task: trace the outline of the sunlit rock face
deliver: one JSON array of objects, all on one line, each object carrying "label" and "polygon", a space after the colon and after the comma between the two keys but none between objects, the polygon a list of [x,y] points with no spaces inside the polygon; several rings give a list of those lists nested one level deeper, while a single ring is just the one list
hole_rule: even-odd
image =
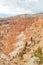
[{"label": "sunlit rock face", "polygon": [[[25,14],[24,15],[20,15],[12,17],[6,18],[0,18],[0,58],[6,59],[5,63],[6,62],[8,61],[9,63],[10,59],[11,59],[15,57],[16,56],[17,57],[16,61],[18,59],[17,55],[18,53],[24,49],[25,44],[26,42],[28,46],[26,47],[26,54],[23,55],[24,58],[22,59],[25,61],[30,58],[34,51],[39,47],[41,47],[43,52],[43,16],[42,14],[32,15],[27,14],[29,15]],[[21,63],[22,65],[25,63],[22,63],[24,61],[21,62],[19,59],[18,62],[19,64],[19,60]],[[29,50],[28,52],[27,50],[28,48]],[[1,61],[1,60],[0,59],[0,61]],[[12,62],[13,62],[13,61],[12,60]],[[13,65],[13,64],[12,63],[12,65]]]},{"label": "sunlit rock face", "polygon": [[23,65],[38,65],[38,63],[39,59],[35,57],[31,58]]}]

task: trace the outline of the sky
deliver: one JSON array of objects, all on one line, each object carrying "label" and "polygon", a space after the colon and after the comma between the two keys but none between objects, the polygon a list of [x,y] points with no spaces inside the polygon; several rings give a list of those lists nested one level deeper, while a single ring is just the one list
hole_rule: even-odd
[{"label": "sky", "polygon": [[0,17],[15,16],[21,14],[32,14],[39,13],[43,13],[43,0],[0,0]]}]

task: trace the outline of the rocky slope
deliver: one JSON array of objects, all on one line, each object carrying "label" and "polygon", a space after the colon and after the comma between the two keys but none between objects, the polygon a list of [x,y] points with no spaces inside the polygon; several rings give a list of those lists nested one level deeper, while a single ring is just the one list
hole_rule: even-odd
[{"label": "rocky slope", "polygon": [[[43,14],[33,14],[31,15],[27,14],[23,14],[25,15],[20,15],[7,18],[0,18],[0,61],[2,65],[5,65],[3,64],[8,65],[25,65],[24,62],[25,62],[30,59],[30,58],[36,50],[40,47],[42,51],[42,61],[43,59]],[[35,64],[37,65],[37,63]],[[28,65],[27,63],[26,65]],[[29,65],[31,65],[30,63]],[[15,62],[16,61],[18,62]]]}]

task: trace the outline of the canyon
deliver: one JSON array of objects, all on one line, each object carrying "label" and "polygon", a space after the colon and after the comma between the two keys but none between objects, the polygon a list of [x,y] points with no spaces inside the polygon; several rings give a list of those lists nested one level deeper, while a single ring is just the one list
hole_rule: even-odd
[{"label": "canyon", "polygon": [[[17,60],[19,64],[17,65],[25,65],[23,62],[24,61],[29,60],[27,59],[31,59],[30,58],[35,51],[40,47],[42,50],[42,54],[43,52],[43,14],[21,14],[23,15],[19,15],[6,18],[0,18],[0,58],[6,59],[6,60],[10,61],[11,60],[12,62],[10,65],[13,65],[13,62],[12,60],[10,59],[15,58],[14,62],[16,59],[16,62]],[[22,60],[18,60],[18,58],[17,54],[19,54],[19,52],[20,52],[23,51],[23,59]],[[15,65],[16,65],[16,63],[14,64]],[[29,64],[25,64],[27,65]],[[25,52],[27,53],[24,53]]]}]

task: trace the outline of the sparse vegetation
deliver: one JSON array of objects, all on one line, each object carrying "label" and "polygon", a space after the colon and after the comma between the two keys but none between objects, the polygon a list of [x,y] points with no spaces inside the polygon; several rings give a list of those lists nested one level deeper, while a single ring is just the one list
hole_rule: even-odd
[{"label": "sparse vegetation", "polygon": [[26,43],[21,53],[20,51],[18,56],[22,59],[24,54],[26,53],[27,41]]},{"label": "sparse vegetation", "polygon": [[36,42],[31,36],[31,40],[30,38],[32,44],[33,42],[35,46]]},{"label": "sparse vegetation", "polygon": [[23,52],[19,52],[18,57],[21,59],[23,59]]},{"label": "sparse vegetation", "polygon": [[34,52],[34,56],[39,58],[39,64],[42,64],[43,62],[43,56],[42,49],[40,47]]},{"label": "sparse vegetation", "polygon": [[30,41],[31,39],[31,44],[32,42],[34,47],[35,44],[39,44],[40,40],[37,40],[37,41],[31,37]]},{"label": "sparse vegetation", "polygon": [[27,48],[28,44],[27,46],[28,43],[26,41],[26,43],[21,53],[20,51],[18,55],[22,60],[24,53],[25,55],[27,51],[29,51],[31,50]]}]

